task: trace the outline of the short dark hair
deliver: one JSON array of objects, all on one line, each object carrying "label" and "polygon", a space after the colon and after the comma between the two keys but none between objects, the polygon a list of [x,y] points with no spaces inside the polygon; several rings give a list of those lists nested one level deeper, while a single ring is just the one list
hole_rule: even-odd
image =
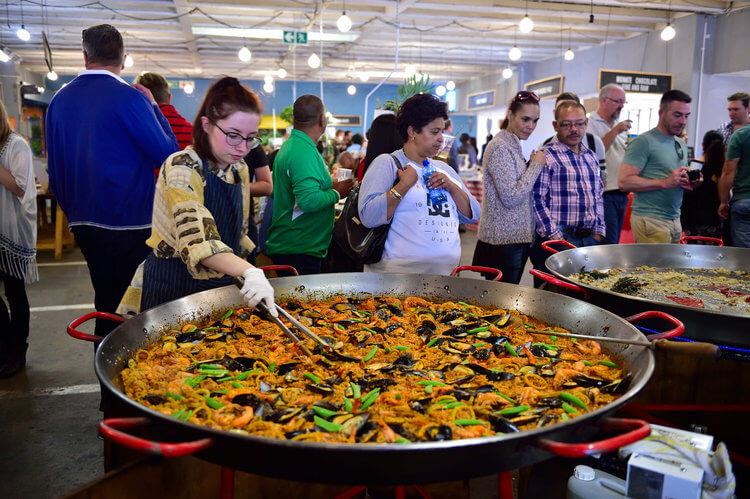
[{"label": "short dark hair", "polygon": [[428,94],[417,94],[404,101],[399,108],[396,115],[396,123],[397,129],[403,141],[408,140],[408,129],[409,125],[419,132],[425,126],[437,118],[448,119],[448,112],[447,103],[442,101],[434,95]]},{"label": "short dark hair", "polygon": [[307,94],[298,98],[293,105],[293,124],[295,129],[307,129],[316,124],[321,114],[325,114],[325,106],[320,98],[311,94]]},{"label": "short dark hair", "polygon": [[567,100],[556,107],[554,115],[556,121],[558,121],[560,113],[563,109],[576,108],[581,109],[585,116],[586,111],[584,106],[578,102]]},{"label": "short dark hair", "polygon": [[403,146],[403,141],[401,138],[396,126],[396,117],[392,114],[383,114],[374,119],[368,133],[368,145],[364,161],[364,168],[363,173],[374,159],[381,154],[389,154],[399,149]]},{"label": "short dark hair", "polygon": [[573,101],[579,103],[580,103],[580,99],[575,93],[571,92],[563,92],[557,96],[555,103],[556,107],[561,101]]},{"label": "short dark hair", "polygon": [[82,47],[89,63],[94,63],[106,66],[118,66],[122,64],[124,56],[124,46],[122,37],[119,31],[113,26],[109,24],[103,24],[86,28],[82,33]]},{"label": "short dark hair", "polygon": [[359,133],[357,133],[352,136],[352,143],[361,145],[363,143],[364,139],[363,135]]},{"label": "short dark hair", "polygon": [[213,83],[208,89],[196,116],[193,126],[193,147],[201,158],[217,161],[210,147],[208,134],[203,127],[201,118],[205,115],[212,124],[225,118],[237,111],[242,111],[262,115],[262,106],[260,100],[254,92],[241,84],[237,78],[226,76]]},{"label": "short dark hair", "polygon": [[445,129],[450,128],[452,125],[452,121],[451,119],[447,119],[445,122]]},{"label": "short dark hair", "polygon": [[686,103],[690,103],[692,100],[690,96],[686,93],[680,90],[673,89],[664,93],[661,98],[660,103],[660,109],[664,109],[669,103],[676,101]]},{"label": "short dark hair", "polygon": [[738,100],[742,101],[743,107],[747,108],[750,104],[750,94],[743,92],[737,92],[727,97],[729,102]]},{"label": "short dark hair", "polygon": [[169,88],[169,84],[165,77],[159,74],[150,72],[146,72],[137,76],[134,82],[142,85],[149,89],[158,104],[168,104],[170,95]]}]

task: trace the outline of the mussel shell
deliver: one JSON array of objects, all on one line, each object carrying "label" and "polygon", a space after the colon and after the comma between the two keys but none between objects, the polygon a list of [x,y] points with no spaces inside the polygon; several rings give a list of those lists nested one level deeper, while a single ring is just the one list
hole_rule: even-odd
[{"label": "mussel shell", "polygon": [[609,383],[607,380],[600,378],[581,374],[575,376],[571,379],[577,386],[589,388],[594,387],[600,388]]},{"label": "mussel shell", "polygon": [[534,423],[540,418],[540,414],[522,414],[510,419],[509,420],[512,424],[518,427],[521,426]]},{"label": "mussel shell", "polygon": [[437,330],[437,326],[433,321],[429,320],[423,320],[421,324],[422,327],[428,328],[432,330],[433,332]]},{"label": "mussel shell", "polygon": [[489,385],[484,385],[480,386],[475,389],[476,393],[485,393],[496,392],[496,388],[492,385],[487,384]]},{"label": "mussel shell", "polygon": [[332,386],[325,383],[315,384],[309,384],[309,383],[305,385],[308,389],[316,393],[324,395],[330,395],[334,393],[334,390]]},{"label": "mussel shell", "polygon": [[361,413],[353,415],[346,415],[341,417],[335,418],[333,422],[337,424],[343,425],[342,432],[346,434],[352,434],[350,433],[360,434],[365,430],[369,417],[369,413]]},{"label": "mussel shell", "polygon": [[296,430],[285,433],[285,438],[291,441],[294,437],[305,434],[309,433],[313,430]]},{"label": "mussel shell", "polygon": [[548,397],[537,400],[537,405],[547,407],[554,408],[561,407],[563,402],[560,398],[556,397]]},{"label": "mussel shell", "polygon": [[602,387],[601,390],[603,393],[614,394],[619,394],[624,393],[630,384],[632,380],[632,373],[628,372],[622,380],[617,380]]},{"label": "mussel shell", "polygon": [[476,377],[476,375],[472,374],[456,379],[451,382],[456,385],[462,385],[460,384],[466,383],[472,380],[472,379]]},{"label": "mussel shell", "polygon": [[458,310],[451,310],[446,312],[440,317],[439,322],[443,324],[447,324],[450,322],[463,316],[462,312]]},{"label": "mussel shell", "polygon": [[340,312],[345,312],[355,310],[357,309],[351,304],[346,302],[340,302],[342,303],[337,303],[331,306],[332,309],[337,311]]},{"label": "mussel shell", "polygon": [[440,425],[438,426],[430,426],[426,428],[424,433],[426,438],[432,441],[439,441],[452,440],[452,431],[449,425]]},{"label": "mussel shell", "polygon": [[456,398],[456,400],[468,400],[475,395],[472,392],[460,389],[454,389],[445,393],[445,394]]},{"label": "mussel shell", "polygon": [[397,385],[398,383],[397,381],[391,378],[377,378],[369,380],[366,381],[360,380],[360,384],[365,384],[368,389],[372,389],[377,388],[385,389],[391,386]]},{"label": "mussel shell", "polygon": [[325,380],[326,383],[332,385],[337,385],[345,381],[344,380],[344,379],[339,376],[331,376]]},{"label": "mussel shell", "polygon": [[434,330],[429,328],[430,327],[423,326],[419,326],[416,328],[416,332],[422,339],[427,340],[433,336],[434,336]]},{"label": "mussel shell", "polygon": [[402,355],[397,359],[395,360],[393,364],[397,366],[401,366],[410,367],[415,364],[416,361],[414,361],[411,354],[407,353]]},{"label": "mussel shell", "polygon": [[284,306],[284,308],[290,311],[295,311],[300,309],[304,307],[302,305],[299,301],[295,300],[289,300]]},{"label": "mussel shell", "polygon": [[381,308],[376,311],[375,316],[379,319],[384,321],[388,321],[390,318],[390,312],[385,308]]},{"label": "mussel shell", "polygon": [[359,358],[347,355],[340,352],[336,350],[324,352],[325,357],[329,359],[334,361],[357,362],[357,363],[361,361]]},{"label": "mussel shell", "polygon": [[289,362],[280,365],[276,367],[276,374],[280,376],[283,376],[294,370],[295,367],[301,363],[299,362]]},{"label": "mussel shell", "polygon": [[281,424],[287,423],[292,419],[304,411],[302,408],[282,408],[280,409],[274,410],[267,413],[265,420]]},{"label": "mussel shell", "polygon": [[246,393],[237,395],[232,399],[232,403],[242,406],[251,407],[254,409],[255,415],[261,418],[272,411],[271,407],[268,403],[251,393]]},{"label": "mussel shell", "polygon": [[518,427],[506,418],[497,414],[493,413],[489,415],[489,420],[493,430],[496,432],[505,433],[513,433],[521,431]]},{"label": "mussel shell", "polygon": [[546,426],[552,424],[556,422],[558,418],[559,417],[553,414],[544,414],[538,419],[537,423],[537,427],[541,427]]},{"label": "mussel shell", "polygon": [[385,331],[387,334],[391,334],[391,333],[399,328],[403,328],[401,324],[391,324],[387,326],[386,325]]},{"label": "mussel shell", "polygon": [[181,333],[175,336],[176,342],[179,343],[187,343],[202,340],[205,335],[204,331],[196,330],[191,332]]},{"label": "mussel shell", "polygon": [[311,405],[324,408],[333,411],[337,411],[341,408],[340,407],[327,400],[320,400],[315,402]]},{"label": "mussel shell", "polygon": [[472,344],[456,341],[449,341],[440,345],[440,349],[448,353],[452,353],[462,355],[469,355],[477,349]]},{"label": "mussel shell", "polygon": [[223,363],[225,368],[231,371],[245,371],[253,369],[255,364],[258,362],[260,362],[265,365],[265,363],[260,359],[239,356],[232,358],[225,355]]},{"label": "mussel shell", "polygon": [[491,352],[489,348],[480,348],[472,354],[473,357],[479,360],[485,360],[490,358],[491,354]]},{"label": "mussel shell", "polygon": [[159,394],[150,394],[145,396],[140,400],[147,402],[151,405],[159,405],[163,404],[167,402],[167,399],[163,396]]}]

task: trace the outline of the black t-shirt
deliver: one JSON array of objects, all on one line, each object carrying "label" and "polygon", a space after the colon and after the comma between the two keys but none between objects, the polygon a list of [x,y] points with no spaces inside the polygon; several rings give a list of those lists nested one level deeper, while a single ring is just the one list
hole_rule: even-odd
[{"label": "black t-shirt", "polygon": [[262,146],[260,145],[250,150],[244,159],[246,163],[252,171],[253,170],[265,166],[269,165],[268,158]]}]

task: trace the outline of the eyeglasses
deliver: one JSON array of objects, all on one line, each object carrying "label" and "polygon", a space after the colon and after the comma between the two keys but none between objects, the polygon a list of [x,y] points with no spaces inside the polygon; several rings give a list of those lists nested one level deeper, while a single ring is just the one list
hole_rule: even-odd
[{"label": "eyeglasses", "polygon": [[248,150],[254,149],[261,144],[261,139],[258,137],[246,137],[236,132],[228,132],[221,128],[216,122],[211,122],[225,135],[227,144],[231,146],[236,146],[240,145],[243,141],[246,143]]},{"label": "eyeglasses", "polygon": [[624,99],[621,100],[613,99],[609,97],[605,97],[605,99],[609,100],[619,105],[623,105],[623,107],[628,102]]},{"label": "eyeglasses", "polygon": [[525,91],[519,91],[516,95],[514,99],[514,100],[519,101],[523,101],[531,99],[532,100],[536,102],[539,102],[539,97],[534,92],[523,90]]},{"label": "eyeglasses", "polygon": [[684,156],[684,153],[682,148],[676,139],[675,141],[674,139],[674,147],[677,155],[680,160],[682,160]]},{"label": "eyeglasses", "polygon": [[578,129],[583,129],[587,126],[587,121],[583,120],[585,121],[569,122],[561,122],[556,125],[563,130],[567,130],[575,128]]}]

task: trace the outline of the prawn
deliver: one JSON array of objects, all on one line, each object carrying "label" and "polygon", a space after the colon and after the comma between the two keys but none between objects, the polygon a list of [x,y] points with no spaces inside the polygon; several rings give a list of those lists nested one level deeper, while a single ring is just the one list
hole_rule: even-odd
[{"label": "prawn", "polygon": [[554,387],[559,390],[565,382],[569,379],[580,374],[580,372],[574,369],[566,368],[561,368],[557,370],[553,380]]},{"label": "prawn", "polygon": [[537,399],[540,393],[537,389],[530,387],[526,387],[521,390],[521,394],[518,401],[522,404],[526,404],[531,402]]},{"label": "prawn", "polygon": [[243,407],[235,404],[231,404],[220,408],[214,412],[212,419],[218,424],[223,427],[232,426],[230,427],[239,428],[245,426],[253,419],[254,412],[252,407]]},{"label": "prawn", "polygon": [[575,348],[585,354],[597,355],[601,353],[601,345],[597,342],[593,340],[584,340],[586,341],[576,343]]}]

